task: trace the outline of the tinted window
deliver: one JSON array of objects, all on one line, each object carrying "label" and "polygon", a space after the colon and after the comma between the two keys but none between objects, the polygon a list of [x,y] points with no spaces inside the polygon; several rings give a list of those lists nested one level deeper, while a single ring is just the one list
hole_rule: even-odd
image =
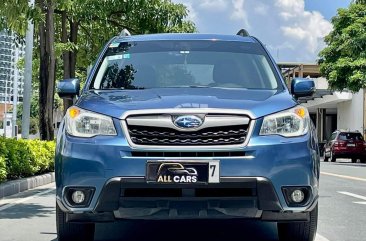
[{"label": "tinted window", "polygon": [[134,89],[195,86],[204,87],[235,88],[260,89],[277,89],[279,85],[273,66],[270,62],[267,55],[259,44],[255,43],[216,41],[206,40],[208,41],[152,41],[128,43],[127,42],[117,43],[112,43],[99,67],[95,78],[91,88],[98,89]]},{"label": "tinted window", "polygon": [[334,140],[336,138],[337,134],[338,133],[333,133],[330,138],[330,140]]},{"label": "tinted window", "polygon": [[339,140],[363,140],[363,138],[361,134],[359,133],[340,133],[339,138]]}]

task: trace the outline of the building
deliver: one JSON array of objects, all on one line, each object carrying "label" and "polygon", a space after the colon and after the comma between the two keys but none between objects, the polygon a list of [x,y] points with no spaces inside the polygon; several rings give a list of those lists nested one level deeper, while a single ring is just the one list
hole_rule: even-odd
[{"label": "building", "polygon": [[317,128],[319,141],[323,142],[328,139],[333,131],[337,129],[355,130],[365,134],[364,115],[365,104],[364,101],[364,90],[361,90],[357,93],[353,93],[346,91],[341,92],[329,90],[327,80],[320,75],[320,70],[318,64],[284,63],[280,63],[278,64],[281,69],[287,84],[290,85],[291,79],[297,77],[308,78],[312,78],[314,81],[317,89],[315,93],[312,97],[300,98],[300,102],[309,109],[310,115]]},{"label": "building", "polygon": [[[23,75],[23,71],[19,71],[17,67],[19,59],[21,59],[24,55],[24,46],[20,44],[16,44],[16,40],[14,35],[3,30],[4,31],[0,31],[0,119],[5,123],[4,119],[5,113],[9,112],[14,102],[14,97],[15,93],[17,93],[17,102],[22,102],[23,96],[23,86],[24,82]],[[17,89],[15,85],[15,84],[17,83]],[[15,92],[16,88],[18,92]]]}]

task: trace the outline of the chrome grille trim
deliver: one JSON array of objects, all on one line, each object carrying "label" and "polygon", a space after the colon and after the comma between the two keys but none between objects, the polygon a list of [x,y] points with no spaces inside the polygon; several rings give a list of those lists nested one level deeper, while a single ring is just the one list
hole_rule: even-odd
[{"label": "chrome grille trim", "polygon": [[202,115],[202,118],[204,118],[204,121],[202,125],[196,128],[188,129],[183,129],[175,126],[172,120],[172,116],[168,114],[162,114],[158,115],[154,115],[134,116],[126,118],[127,124],[129,125],[138,126],[161,127],[174,129],[183,132],[189,132],[196,131],[207,128],[211,127],[224,126],[247,125],[250,120],[248,117],[235,115],[229,116],[231,115],[225,115],[224,117],[219,115],[210,115],[206,116]]},{"label": "chrome grille trim", "polygon": [[[191,108],[187,108],[186,109],[175,108],[172,114],[166,111],[172,109],[150,110],[139,110],[129,111],[123,115],[124,119],[121,120],[122,129],[127,140],[132,149],[139,150],[171,150],[173,149],[177,151],[182,150],[182,151],[195,150],[221,150],[236,149],[241,148],[247,145],[250,139],[255,124],[255,120],[250,120],[246,114],[243,114],[248,112],[240,110],[230,110],[230,112],[226,109],[213,109]],[[133,121],[141,122],[147,115],[154,116],[160,115],[161,116],[168,114],[173,115],[182,115],[186,114],[201,115],[216,117],[220,116],[221,119],[224,116],[231,117],[235,117],[237,121],[239,118],[242,124],[248,122],[246,129],[246,135],[245,139],[243,143],[235,144],[218,144],[184,145],[155,145],[152,141],[150,146],[145,144],[142,145],[134,143],[131,139],[129,130],[129,126],[131,123],[138,124]],[[229,124],[225,123],[225,126],[230,126]],[[170,115],[169,117],[170,122],[172,122]],[[131,117],[132,122],[128,122]],[[153,128],[157,123],[155,121]],[[163,125],[159,125],[160,128]],[[182,132],[183,135],[186,132]],[[177,129],[180,131],[182,129]],[[152,126],[153,124],[148,125]]]},{"label": "chrome grille trim", "polygon": [[204,113],[209,114],[214,114],[235,115],[244,115],[249,117],[252,119],[256,119],[256,117],[251,111],[238,109],[229,109],[209,108],[169,108],[165,109],[156,109],[134,110],[130,110],[123,113],[120,117],[121,120],[125,120],[127,117],[135,115],[142,115],[163,114],[200,114]]}]

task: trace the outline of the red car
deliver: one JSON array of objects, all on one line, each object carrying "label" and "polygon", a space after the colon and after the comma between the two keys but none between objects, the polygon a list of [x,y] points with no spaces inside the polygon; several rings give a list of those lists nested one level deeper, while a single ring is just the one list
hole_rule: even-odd
[{"label": "red car", "polygon": [[361,133],[356,131],[342,131],[336,130],[338,131],[333,132],[330,138],[327,142],[324,147],[324,161],[326,162],[330,159],[332,162],[336,162],[336,158],[351,158],[353,163],[356,163],[359,158],[362,163],[366,163],[366,143]]}]

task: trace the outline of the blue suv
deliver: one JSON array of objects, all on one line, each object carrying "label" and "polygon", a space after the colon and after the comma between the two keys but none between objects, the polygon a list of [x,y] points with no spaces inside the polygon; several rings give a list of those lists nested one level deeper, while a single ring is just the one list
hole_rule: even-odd
[{"label": "blue suv", "polygon": [[316,134],[307,109],[298,103],[297,98],[312,95],[315,90],[314,82],[308,79],[293,79],[289,91],[276,64],[262,43],[242,29],[237,35],[195,34],[158,34],[133,36],[127,35],[115,37],[108,42],[97,59],[82,90],[77,79],[61,80],[56,89],[62,98],[74,100],[74,105],[69,108],[59,128],[55,161],[57,193],[57,224],[58,240],[93,240],[95,223],[131,219],[219,219],[247,218],[273,222],[277,222],[279,240],[313,241],[316,232],[318,211],[319,163],[319,151]]}]

